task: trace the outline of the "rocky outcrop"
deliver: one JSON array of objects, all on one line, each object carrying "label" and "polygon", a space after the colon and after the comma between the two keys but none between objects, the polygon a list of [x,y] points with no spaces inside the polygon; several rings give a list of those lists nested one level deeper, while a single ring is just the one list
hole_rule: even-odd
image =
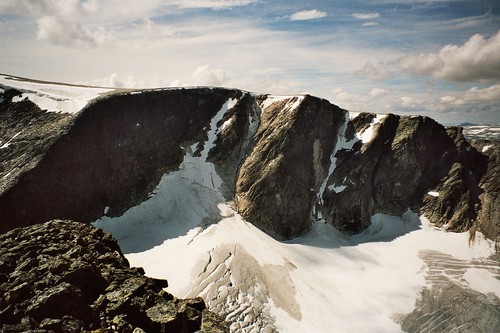
[{"label": "rocky outcrop", "polygon": [[[428,117],[411,117],[391,115],[377,119],[375,114],[362,114],[351,121],[352,131],[357,133],[357,138],[350,134],[349,140],[359,140],[349,149],[344,149],[337,152],[337,166],[328,182],[328,189],[323,196],[324,206],[322,211],[326,221],[345,233],[357,233],[365,229],[370,223],[370,218],[373,214],[382,213],[393,215],[401,215],[407,210],[419,211],[439,226],[446,224],[450,230],[461,231],[469,229],[476,219],[480,192],[479,181],[486,170],[486,159],[466,142],[459,128],[445,128]],[[372,131],[373,135],[360,139],[366,131]]]},{"label": "rocky outcrop", "polygon": [[317,196],[324,179],[328,173],[331,153],[339,135],[339,129],[343,122],[346,112],[324,100],[308,96],[284,99],[276,101],[264,108],[260,125],[254,137],[254,144],[252,150],[241,166],[236,186],[236,195],[235,202],[239,212],[252,223],[278,239],[289,239],[299,235],[309,228],[312,222],[311,215]]},{"label": "rocky outcrop", "polygon": [[478,212],[481,206],[480,194],[484,191],[480,186],[480,181],[487,170],[487,158],[470,145],[465,139],[462,133],[462,128],[451,127],[447,129],[448,136],[453,139],[456,147],[455,158],[451,167],[447,175],[439,182],[434,191],[436,194],[432,195],[428,194],[424,197],[421,212],[432,222],[439,226],[443,226],[448,230],[461,232],[468,230],[476,223],[478,216]]},{"label": "rocky outcrop", "polygon": [[487,237],[495,241],[500,245],[500,182],[498,181],[500,178],[500,140],[496,139],[487,140],[472,140],[472,145],[482,152],[487,158],[487,166],[486,171],[479,183],[479,186],[481,191],[479,196],[480,202],[480,207],[475,227],[483,233]]},{"label": "rocky outcrop", "polygon": [[77,222],[55,220],[46,223],[14,230],[0,236],[0,328],[2,332],[78,332],[85,331],[116,332],[198,332],[229,332],[227,325],[216,316],[206,310],[204,301],[200,298],[181,300],[164,291],[168,281],[146,277],[142,268],[131,268],[114,239],[97,228]]}]

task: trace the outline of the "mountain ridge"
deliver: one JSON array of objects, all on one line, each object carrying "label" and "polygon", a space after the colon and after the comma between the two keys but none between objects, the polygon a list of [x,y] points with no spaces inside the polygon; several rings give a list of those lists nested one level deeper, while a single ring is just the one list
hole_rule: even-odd
[{"label": "mountain ridge", "polygon": [[[448,329],[468,324],[469,331],[496,329],[498,288],[494,242],[498,240],[498,144],[494,141],[467,141],[459,127],[445,128],[428,117],[350,113],[325,100],[308,95],[292,96],[259,95],[233,89],[218,88],[158,89],[139,91],[105,91],[83,88],[51,86],[50,91],[42,84],[9,88],[0,77],[0,186],[0,225],[5,231],[23,225],[37,224],[53,218],[72,218],[113,233],[127,259],[135,266],[143,266],[148,276],[169,280],[169,291],[184,298],[203,297],[209,309],[226,319],[234,332],[301,332],[305,330],[351,332],[367,329],[363,321],[354,322],[345,318],[371,318],[371,328],[393,333],[425,326],[442,330],[433,304],[447,305],[451,297],[484,316],[474,323],[458,306],[445,309]],[[436,264],[436,258],[445,258],[451,266]]]},{"label": "mountain ridge", "polygon": [[[0,206],[4,219],[0,227],[5,231],[23,221],[27,224],[40,223],[57,217],[90,222],[100,217],[105,210],[107,215],[118,216],[150,195],[163,174],[176,170],[182,161],[183,147],[206,137],[210,119],[233,97],[235,104],[223,112],[214,124],[214,148],[206,152],[206,157],[225,178],[226,195],[234,198],[237,209],[247,219],[276,238],[288,239],[299,236],[310,227],[314,216],[320,216],[343,232],[359,233],[369,225],[369,217],[376,213],[401,214],[409,208],[425,209],[432,221],[458,231],[470,229],[479,212],[479,181],[487,169],[487,158],[467,143],[459,129],[446,129],[429,118],[416,116],[378,115],[363,113],[349,120],[345,111],[323,99],[307,95],[274,97],[269,95],[257,95],[235,89],[209,87],[108,92],[91,100],[82,110],[72,115],[59,112],[43,112],[27,97],[18,101],[21,91],[7,90],[3,93],[2,111],[4,136],[31,143],[17,154],[25,159],[3,167]],[[453,219],[468,224],[448,223],[452,217],[445,210],[461,202],[445,199],[448,207],[431,208],[432,196],[423,197],[446,179],[454,163],[462,163],[469,161],[462,177],[472,174],[474,179],[459,181],[473,187],[462,214]],[[23,128],[13,136],[11,128],[20,127],[19,116],[28,124],[39,120],[38,128],[52,130],[53,135],[41,134],[42,143],[24,136]],[[57,194],[66,192],[61,204],[55,204]],[[416,176],[410,187],[398,185]],[[2,163],[12,163],[14,155],[7,155]],[[370,187],[355,185],[353,179],[359,180]],[[3,149],[7,152],[13,148],[10,143]],[[388,181],[398,175],[399,181]],[[388,175],[381,176],[388,167]],[[397,191],[398,186],[407,192]]]}]

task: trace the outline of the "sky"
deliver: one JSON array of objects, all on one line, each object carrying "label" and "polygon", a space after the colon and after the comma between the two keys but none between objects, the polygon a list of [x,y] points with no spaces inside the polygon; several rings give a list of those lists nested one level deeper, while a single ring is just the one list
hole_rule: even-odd
[{"label": "sky", "polygon": [[500,123],[500,2],[495,0],[377,0],[368,1],[348,0],[314,0],[310,1],[260,0],[0,0],[0,73],[53,81],[115,87],[140,88],[203,85],[232,87],[259,93],[285,95],[306,93],[327,99],[334,104],[354,112],[417,114],[429,116],[444,124],[463,123]]}]

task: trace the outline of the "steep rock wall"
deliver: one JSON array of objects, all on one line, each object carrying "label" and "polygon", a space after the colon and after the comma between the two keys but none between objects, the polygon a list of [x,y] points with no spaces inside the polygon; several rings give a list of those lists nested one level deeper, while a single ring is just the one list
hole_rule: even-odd
[{"label": "steep rock wall", "polygon": [[[181,162],[183,155],[182,144],[199,140],[205,133],[204,129],[212,117],[228,99],[240,93],[234,90],[201,88],[187,90],[147,91],[136,94],[125,93],[115,94],[96,100],[79,113],[56,140],[48,141],[30,140],[29,144],[44,152],[31,167],[16,178],[14,184],[1,193],[0,200],[1,232],[20,226],[35,224],[54,218],[72,219],[87,222],[94,220],[106,213],[112,215],[120,215],[128,208],[141,202],[150,194],[163,174],[176,169]],[[58,119],[56,114],[43,112],[38,109],[33,111],[56,119],[48,119],[39,125],[44,128],[51,128]],[[19,115],[18,110],[9,106],[14,104],[2,103],[1,116]]]},{"label": "steep rock wall", "polygon": [[263,109],[260,125],[254,137],[254,146],[240,169],[236,187],[235,203],[240,214],[255,225],[278,239],[289,239],[299,235],[309,228],[312,222],[311,215],[317,193],[328,171],[331,153],[339,135],[339,129],[344,119],[346,112],[324,100],[308,96],[275,101]]},{"label": "steep rock wall", "polygon": [[401,215],[408,209],[419,211],[439,226],[446,224],[449,229],[455,231],[463,231],[470,228],[477,215],[480,194],[479,181],[486,170],[486,158],[466,142],[460,130],[456,128],[446,128],[427,117],[412,117],[389,115],[373,125],[376,114],[362,114],[351,121],[351,125],[359,138],[370,128],[373,133],[371,137],[358,141],[352,148],[339,151],[337,166],[329,181],[329,190],[324,195],[324,207],[322,211],[326,221],[345,233],[357,233],[365,229],[370,223],[370,217],[377,213]]}]

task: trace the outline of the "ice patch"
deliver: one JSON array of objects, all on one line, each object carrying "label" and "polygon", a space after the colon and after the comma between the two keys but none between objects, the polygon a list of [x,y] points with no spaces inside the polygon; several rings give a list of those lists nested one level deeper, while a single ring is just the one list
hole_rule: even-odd
[{"label": "ice patch", "polygon": [[427,193],[429,195],[435,197],[439,197],[439,192],[433,191],[431,191]]}]

